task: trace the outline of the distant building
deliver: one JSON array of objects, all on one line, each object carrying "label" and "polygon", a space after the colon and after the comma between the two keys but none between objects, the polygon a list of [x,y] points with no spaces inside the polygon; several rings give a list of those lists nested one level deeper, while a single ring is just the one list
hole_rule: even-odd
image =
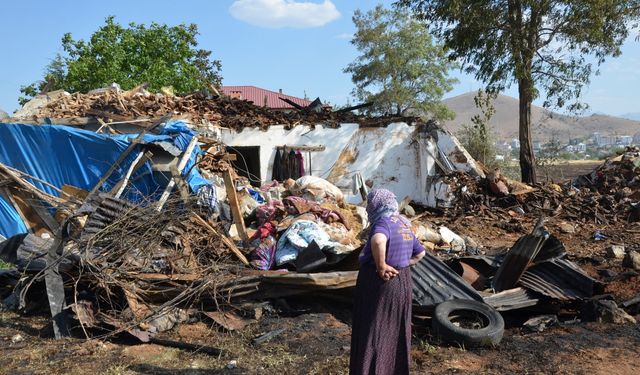
[{"label": "distant building", "polygon": [[511,151],[511,145],[506,141],[497,141],[496,144],[496,148],[501,151],[505,151],[507,152]]},{"label": "distant building", "polygon": [[520,147],[520,142],[517,138],[513,138],[511,141],[511,145],[512,149],[519,149]]},{"label": "distant building", "polygon": [[617,141],[616,143],[624,146],[631,145],[633,142],[633,137],[631,136],[626,135],[624,136],[620,136]]},{"label": "distant building", "polygon": [[287,99],[303,107],[306,107],[311,104],[311,101],[289,95],[283,94],[282,89],[277,92],[252,86],[222,86],[221,89],[222,93],[230,97],[248,101],[257,106],[266,107],[275,110],[290,111],[296,108],[280,98]]},{"label": "distant building", "polygon": [[533,144],[533,150],[536,151],[540,151],[542,149],[542,145],[540,141],[534,141]]},{"label": "distant building", "polygon": [[585,143],[579,142],[575,147],[576,152],[582,153],[586,152],[586,148],[587,148]]},{"label": "distant building", "polygon": [[604,135],[598,132],[594,132],[592,136],[595,144],[600,147],[605,146],[613,145],[616,144],[616,137],[614,136]]},{"label": "distant building", "polygon": [[565,146],[565,150],[568,152],[574,152],[576,151],[576,147],[575,146],[570,144],[570,145]]}]

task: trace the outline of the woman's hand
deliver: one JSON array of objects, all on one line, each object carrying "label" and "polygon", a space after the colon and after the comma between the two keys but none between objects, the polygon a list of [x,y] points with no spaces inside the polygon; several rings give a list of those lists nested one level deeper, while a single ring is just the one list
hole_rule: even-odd
[{"label": "woman's hand", "polygon": [[378,276],[384,280],[384,281],[388,281],[390,280],[399,274],[399,270],[398,272],[394,267],[385,264],[383,265],[377,269]]}]

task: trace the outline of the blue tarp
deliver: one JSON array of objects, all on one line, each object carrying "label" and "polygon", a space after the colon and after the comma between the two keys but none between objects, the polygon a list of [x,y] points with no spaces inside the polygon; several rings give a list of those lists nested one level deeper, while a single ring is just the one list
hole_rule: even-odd
[{"label": "blue tarp", "polygon": [[[129,145],[130,141],[135,135],[110,136],[59,125],[46,125],[42,126],[0,123],[0,162],[6,165],[38,178],[58,188],[66,184],[90,191]],[[164,189],[167,181],[155,181],[148,162],[131,177],[131,187],[127,192],[126,198],[135,201],[146,197],[155,196]],[[147,134],[143,139],[146,143],[169,142],[184,152],[194,134],[183,121],[168,123],[158,134]],[[0,197],[0,233],[6,237],[26,232],[25,226],[11,205]],[[193,166],[200,149],[196,147],[189,160],[185,169],[190,174],[185,178],[193,193],[202,186],[208,184]],[[138,150],[134,150],[103,185],[101,189],[108,191],[122,178],[140,150],[138,145]],[[52,195],[59,196],[56,190],[38,181],[28,181],[38,188]]]}]

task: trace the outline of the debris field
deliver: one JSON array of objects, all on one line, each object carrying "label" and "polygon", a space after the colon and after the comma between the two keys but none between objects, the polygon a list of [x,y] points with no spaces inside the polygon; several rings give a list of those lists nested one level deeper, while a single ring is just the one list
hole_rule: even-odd
[{"label": "debris field", "polygon": [[[322,124],[338,128],[345,122],[378,127],[401,119],[367,118],[346,112],[298,110],[288,113],[271,111],[244,101],[204,92],[181,96],[148,93],[143,86],[129,91],[109,88],[86,94],[57,94],[25,106],[22,118],[0,125],[4,145],[14,151],[0,156],[0,259],[11,266],[0,271],[0,297],[3,309],[15,323],[35,313],[56,339],[74,337],[115,346],[121,340],[188,353],[190,360],[211,356],[212,365],[235,369],[231,361],[254,347],[263,362],[270,345],[300,357],[301,373],[343,372],[348,359],[349,307],[358,272],[358,255],[367,239],[367,218],[362,199],[369,187],[385,186],[379,181],[368,181],[348,192],[323,178],[302,173],[256,184],[235,168],[238,156],[210,133],[211,127],[268,129],[272,125]],[[640,149],[629,146],[623,154],[605,161],[591,173],[560,182],[547,182],[531,186],[509,180],[497,170],[474,175],[459,169],[443,152],[435,153],[440,183],[445,184],[451,196],[431,208],[413,203],[410,196],[401,203],[402,212],[411,220],[415,234],[427,249],[427,256],[413,268],[414,370],[426,371],[440,359],[455,371],[522,372],[522,368],[496,357],[493,347],[502,345],[510,351],[529,350],[548,338],[568,342],[571,335],[600,330],[638,342],[637,321],[640,310]],[[448,334],[438,317],[438,306],[463,300],[480,305],[504,323],[499,333],[490,340],[471,338],[475,323],[471,317],[466,337]],[[298,346],[315,345],[301,327],[318,330],[322,341],[308,359]],[[247,359],[246,371],[286,371],[284,364],[256,364]],[[456,355],[448,344],[474,348],[462,356],[467,367],[451,362]],[[560,361],[548,360],[539,371],[569,371]],[[229,338],[207,338],[213,331],[232,334],[244,343],[235,348]],[[0,343],[6,349],[25,347],[22,339]],[[115,125],[124,123],[138,130],[124,135]],[[494,365],[474,358],[476,352],[494,359]],[[51,139],[50,145],[36,148],[37,139]],[[99,125],[98,131],[81,128],[93,121]],[[17,325],[3,320],[1,326],[13,331]],[[133,371],[161,371],[150,366]],[[320,355],[333,357],[322,366]]]}]

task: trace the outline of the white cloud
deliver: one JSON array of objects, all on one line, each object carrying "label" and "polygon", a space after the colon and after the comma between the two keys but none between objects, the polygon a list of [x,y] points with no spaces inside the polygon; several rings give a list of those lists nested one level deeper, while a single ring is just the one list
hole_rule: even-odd
[{"label": "white cloud", "polygon": [[309,28],[322,26],[338,18],[341,15],[331,0],[325,0],[321,3],[317,3],[306,1],[301,2],[289,0],[237,0],[230,6],[229,10],[232,16],[240,20],[256,26],[271,28],[281,28],[285,27],[300,28]]}]

